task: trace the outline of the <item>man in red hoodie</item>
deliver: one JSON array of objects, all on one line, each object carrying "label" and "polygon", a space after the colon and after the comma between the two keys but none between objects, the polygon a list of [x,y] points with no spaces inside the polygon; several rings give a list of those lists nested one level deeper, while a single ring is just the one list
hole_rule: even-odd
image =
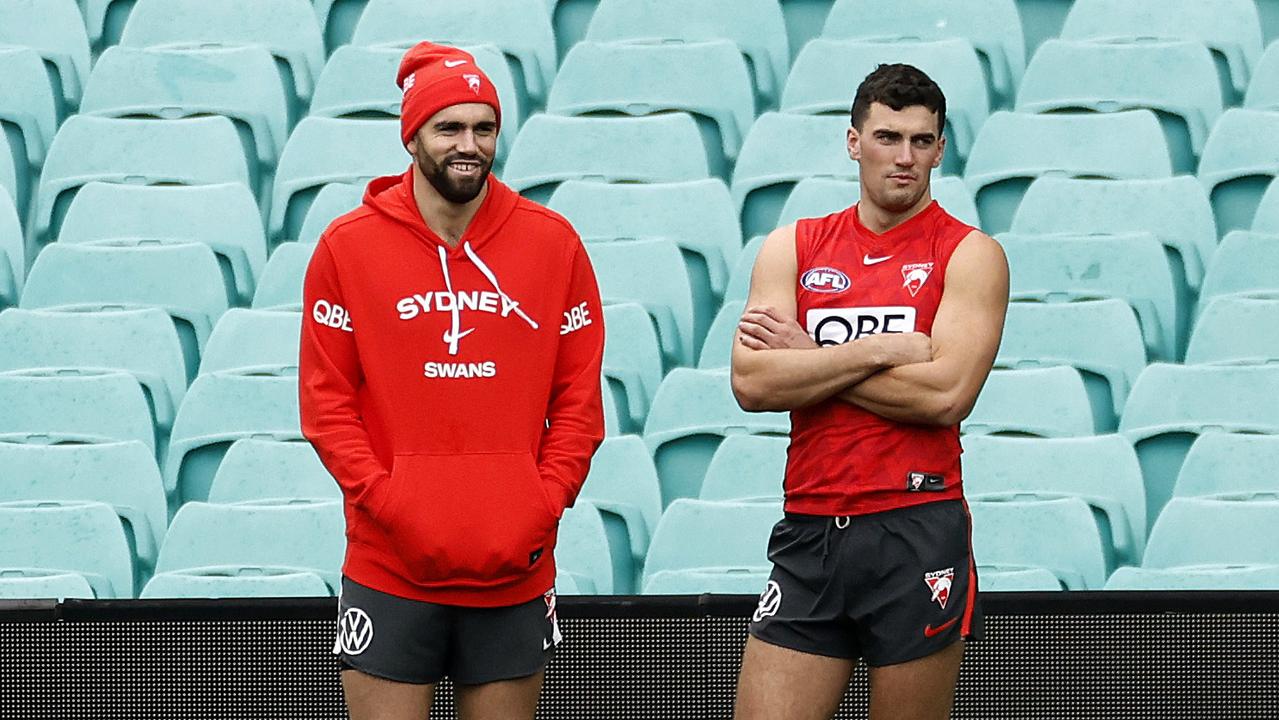
[{"label": "man in red hoodie", "polygon": [[353,720],[427,717],[436,684],[444,675],[454,680],[462,718],[533,718],[546,661],[560,637],[556,622],[553,554],[559,517],[574,502],[604,431],[600,377],[604,329],[597,286],[584,247],[566,219],[520,196],[489,174],[502,118],[496,90],[468,53],[423,42],[406,52],[397,76],[403,95],[400,133],[413,161],[406,173],[370,181],[361,207],[333,221],[318,243],[305,280],[299,383],[302,430],[344,491],[347,541],[335,652],[340,657],[344,690]]}]

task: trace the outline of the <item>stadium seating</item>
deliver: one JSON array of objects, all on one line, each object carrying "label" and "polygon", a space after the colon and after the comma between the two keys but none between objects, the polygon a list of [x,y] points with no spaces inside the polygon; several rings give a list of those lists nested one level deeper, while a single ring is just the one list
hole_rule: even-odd
[{"label": "stadium seating", "polygon": [[732,347],[739,321],[745,309],[745,301],[729,299],[724,302],[711,325],[700,352],[697,367],[701,369],[730,368]]},{"label": "stadium seating", "polygon": [[1052,571],[1042,568],[1024,568],[1002,569],[997,567],[979,566],[978,570],[980,590],[982,593],[993,592],[1063,591],[1062,583]]},{"label": "stadium seating", "polygon": [[297,376],[241,375],[229,373],[203,374],[191,385],[175,421],[162,470],[166,489],[171,501],[203,500],[207,498],[214,475],[230,444],[237,440],[250,437],[283,440],[299,438],[301,434],[298,416]]},{"label": "stadium seating", "polygon": [[309,100],[324,63],[324,46],[315,14],[308,0],[223,0],[214,4],[198,0],[137,0],[121,36],[120,45],[146,47],[169,45],[254,45],[265,47],[288,71],[281,76],[289,80],[288,94],[295,103],[295,111]]},{"label": "stadium seating", "polygon": [[298,362],[301,314],[297,312],[258,310],[235,308],[224,314],[215,325],[201,359],[199,375],[230,370],[243,373],[256,372],[274,372],[290,366],[296,367]]},{"label": "stadium seating", "polygon": [[1253,231],[1275,234],[1279,234],[1279,177],[1272,182],[1258,204],[1252,227]]},{"label": "stadium seating", "polygon": [[1110,112],[1134,108],[1147,108],[1160,113],[1176,172],[1194,172],[1194,159],[1200,155],[1209,130],[1222,112],[1222,99],[1211,54],[1202,43],[1182,40],[1145,40],[1133,42],[1103,42],[1048,40],[1040,47],[1030,62],[1017,97],[1016,109],[1025,112],[1047,112],[1061,110],[1086,110]]},{"label": "stadium seating", "polygon": [[993,499],[1039,500],[1061,497],[1078,497],[1099,513],[1104,521],[1102,536],[1110,566],[1140,564],[1146,536],[1146,504],[1140,465],[1133,447],[1121,436],[1112,434],[1094,437],[1049,439],[969,436],[963,439],[963,481],[966,497],[973,501]]},{"label": "stadium seating", "polygon": [[311,573],[325,581],[330,594],[336,594],[345,544],[344,524],[341,503],[337,501],[297,501],[288,502],[264,501],[222,505],[194,502],[183,505],[175,515],[160,551],[156,578],[166,572],[201,569],[231,577],[245,573],[254,577],[280,570]]},{"label": "stadium seating", "polygon": [[316,243],[330,224],[338,217],[362,205],[365,189],[359,186],[343,183],[328,183],[319,190],[307,212],[300,231],[298,241],[302,243]]},{"label": "stadium seating", "polygon": [[1238,591],[1243,590],[1279,590],[1279,573],[1273,565],[1252,566],[1225,566],[1161,568],[1127,567],[1120,568],[1113,573],[1105,585],[1105,590],[1183,591],[1198,590]]},{"label": "stadium seating", "polygon": [[1148,366],[1134,385],[1118,429],[1137,447],[1147,490],[1148,518],[1152,522],[1169,498],[1184,457],[1195,436],[1210,432],[1279,432],[1279,412],[1272,400],[1279,391],[1279,365],[1257,366],[1182,366],[1158,363]]},{"label": "stadium seating", "polygon": [[75,572],[52,570],[26,569],[18,570],[6,569],[0,579],[0,599],[29,599],[42,598],[63,600],[72,598],[91,599],[95,597],[94,591],[85,576]]},{"label": "stadium seating", "polygon": [[[794,186],[782,209],[777,222],[778,227],[790,224],[802,218],[820,217],[848,208],[860,199],[860,183],[856,180],[844,180],[827,177],[810,177],[802,180]],[[963,222],[976,226],[980,224],[977,208],[972,195],[962,178],[951,176],[939,176],[934,173],[930,185],[932,196],[945,210]]]},{"label": "stadium seating", "polygon": [[[706,153],[695,121],[686,113],[628,118],[567,117],[539,114],[528,119],[515,141],[503,172],[503,180],[526,197],[545,204],[558,183],[575,179],[610,182],[660,183],[702,179],[709,176]],[[643,153],[634,152],[634,148],[645,148]]]},{"label": "stadium seating", "polygon": [[1246,229],[1250,227],[1260,199],[1273,179],[1279,175],[1279,147],[1266,140],[1279,134],[1279,111],[1266,111],[1234,108],[1226,111],[1214,126],[1205,145],[1198,175],[1212,203],[1220,235],[1235,229]]},{"label": "stadium seating", "polygon": [[978,131],[988,116],[990,103],[980,60],[969,41],[957,38],[920,42],[911,41],[837,40],[819,38],[804,46],[795,61],[782,96],[780,109],[784,112],[849,116],[855,88],[879,63],[904,62],[920,68],[939,85],[946,97],[947,160],[952,156],[961,159],[955,166],[943,163],[943,169],[962,167],[962,160],[967,157]]},{"label": "stadium seating", "polygon": [[14,441],[51,444],[139,440],[154,452],[156,445],[155,431],[145,396],[136,379],[126,372],[61,369],[0,372],[0,407],[6,408],[0,415],[0,434],[11,435]]},{"label": "stadium seating", "polygon": [[[698,341],[694,334],[694,322],[691,293],[687,274],[678,248],[673,241],[664,238],[586,243],[586,248],[594,269],[604,303],[639,302],[653,319],[664,357],[669,365],[692,365]],[[634,272],[641,267],[648,271],[642,274]]]},{"label": "stadium seating", "polygon": [[1272,43],[1266,50],[1257,64],[1244,100],[1243,106],[1247,108],[1269,110],[1279,109],[1279,46]]},{"label": "stadium seating", "polygon": [[248,566],[244,567],[176,570],[157,574],[146,585],[138,597],[145,599],[178,598],[197,598],[204,599],[262,597],[272,598],[287,597],[321,597],[333,594],[326,582],[318,575],[309,571]]},{"label": "stadium seating", "polygon": [[234,441],[226,452],[214,475],[209,491],[208,502],[223,504],[257,500],[322,499],[342,499],[342,494],[339,486],[320,461],[310,443],[303,441],[275,441],[250,437]]},{"label": "stadium seating", "polygon": [[[622,594],[637,589],[637,578],[634,571],[642,568],[652,535],[663,511],[658,477],[647,448],[638,436],[609,437],[602,443],[592,459],[590,471],[577,502],[588,501],[600,511],[607,532],[609,548],[626,548],[625,564],[618,563],[620,553],[614,552],[614,588]],[[629,567],[633,574],[625,576],[619,571]]]},{"label": "stadium seating", "polygon": [[1232,433],[1208,433],[1198,437],[1188,450],[1173,490],[1173,497],[1194,497],[1224,499],[1279,499],[1279,478],[1269,470],[1279,465],[1279,436]]},{"label": "stadium seating", "polygon": [[1199,300],[1201,310],[1215,298],[1235,294],[1279,298],[1279,227],[1275,227],[1272,234],[1242,231],[1231,232],[1223,240],[1214,256],[1202,286]]},{"label": "stadium seating", "polygon": [[38,310],[8,309],[0,313],[0,370],[76,368],[90,370],[118,370],[132,374],[145,391],[157,428],[165,435],[171,426],[186,389],[187,377],[179,338],[173,323],[164,311],[154,308],[93,312],[65,312]]},{"label": "stadium seating", "polygon": [[187,186],[144,186],[91,182],[81,188],[68,207],[57,242],[72,243],[119,239],[155,239],[204,243],[212,249],[225,276],[231,280],[227,294],[237,303],[247,304],[252,298],[256,282],[267,259],[267,248],[259,209],[250,190],[240,183]]},{"label": "stadium seating", "polygon": [[707,468],[699,496],[704,501],[735,501],[780,500],[783,495],[783,484],[789,439],[785,437],[754,435],[736,435],[725,438],[716,450]]},{"label": "stadium seating", "polygon": [[1186,354],[1186,363],[1279,363],[1279,299],[1266,299],[1239,297],[1218,297],[1208,303],[1197,320]]},{"label": "stadium seating", "polygon": [[121,522],[112,507],[102,502],[33,502],[0,502],[0,566],[4,573],[49,570],[77,573],[86,579],[98,599],[132,598],[134,578],[130,553]]},{"label": "stadium seating", "polygon": [[848,117],[813,116],[769,112],[760,116],[749,131],[734,169],[730,192],[739,210],[744,237],[766,234],[775,228],[780,211],[794,184],[807,177],[824,176],[842,179],[856,178],[858,167],[849,157],[847,147]]},{"label": "stadium seating", "polygon": [[725,292],[725,303],[731,300],[745,301],[748,297],[752,270],[765,237],[761,235],[754,237],[744,246],[735,263],[730,273],[729,282]]},{"label": "stadium seating", "polygon": [[79,103],[87,79],[90,73],[90,48],[84,24],[74,0],[27,0],[23,2],[0,2],[0,45],[27,47],[36,51],[51,69],[49,76],[55,92],[62,100],[64,109],[73,110]]},{"label": "stadium seating", "polygon": [[[25,166],[40,167],[43,163],[46,152],[55,135],[58,118],[58,100],[54,96],[40,55],[29,47],[0,47],[0,75],[6,79],[0,87],[0,121],[15,125],[22,140],[20,149],[25,151]],[[23,158],[23,154],[15,153],[15,157]]]},{"label": "stadium seating", "polygon": [[[1102,588],[1106,577],[1105,559],[1099,530],[1089,505],[1078,497],[1047,500],[974,501],[970,503],[973,557],[980,559],[979,576],[986,565],[1005,570],[1041,568],[1051,571],[1067,590],[1096,590]],[[1046,527],[1052,529],[1053,542],[1043,542]]]},{"label": "stadium seating", "polygon": [[1093,435],[1095,425],[1083,379],[1078,370],[1066,365],[1046,368],[996,369],[991,372],[971,413],[961,424],[961,431],[966,434],[996,434],[1047,437],[1080,437]]},{"label": "stadium seating", "polygon": [[1029,235],[1006,233],[999,236],[1010,267],[1010,295],[1013,300],[1052,302],[1113,298],[1122,299],[1135,309],[1140,324],[1148,357],[1157,360],[1173,360],[1176,356],[1176,311],[1173,281],[1162,246],[1152,233],[1144,232],[1109,235]]},{"label": "stadium seating", "polygon": [[1143,562],[1143,568],[1172,568],[1190,566],[1224,566],[1228,568],[1252,565],[1270,566],[1272,573],[1279,561],[1279,500],[1227,500],[1179,497],[1171,500],[1160,515],[1151,532]]},{"label": "stadium seating", "polygon": [[401,141],[398,121],[307,117],[295,128],[283,152],[275,175],[268,228],[268,238],[273,243],[297,238],[308,208],[319,188],[329,183],[339,182],[360,184],[374,177],[402,173],[409,166],[410,158]]},{"label": "stadium seating", "polygon": [[789,434],[789,416],[779,412],[747,413],[740,408],[732,394],[728,369],[704,370],[677,368],[668,374],[659,387],[644,429],[644,439],[652,454],[661,480],[663,503],[668,506],[674,499],[698,497],[709,460],[725,437],[745,434],[784,435]]},{"label": "stadium seating", "polygon": [[1146,355],[1139,324],[1132,308],[1121,299],[1063,303],[1012,302],[1008,307],[1001,344],[995,363],[997,367],[1036,367],[1067,364],[1081,370],[1099,432],[1113,431],[1132,385],[1146,364]]},{"label": "stadium seating", "polygon": [[[17,212],[6,190],[0,186],[0,309],[17,304],[22,290],[26,273],[25,250],[22,231]],[[3,153],[0,153],[0,166],[4,163]]]},{"label": "stadium seating", "polygon": [[669,111],[681,111],[691,113],[699,123],[715,175],[727,175],[728,164],[736,157],[755,114],[754,95],[747,66],[735,44],[725,39],[685,43],[637,42],[581,42],[569,51],[547,98],[547,113],[574,115],[613,113],[644,115]]},{"label": "stadium seating", "polygon": [[974,196],[981,215],[981,227],[990,234],[1006,231],[1026,188],[1034,178],[1044,175],[1117,179],[1165,178],[1173,175],[1168,148],[1155,114],[1139,110],[1119,113],[1068,115],[1036,115],[1024,113],[996,112],[981,127],[966,165],[965,180]]},{"label": "stadium seating", "polygon": [[609,394],[620,408],[624,408],[627,430],[640,430],[663,374],[662,354],[654,323],[644,306],[638,303],[616,303],[605,306],[603,311],[606,333],[602,372],[609,384]]},{"label": "stadium seating", "polygon": [[[615,593],[614,578],[624,580],[628,589],[634,572],[630,564],[630,554],[620,549],[616,552],[610,547],[609,536],[600,512],[590,501],[578,503],[566,510],[560,520],[556,546],[554,552],[557,570],[570,575],[583,590],[592,594],[608,595]],[[622,563],[617,567],[613,566],[615,562]]]},{"label": "stadium seating", "polygon": [[522,92],[520,106],[541,105],[554,78],[557,65],[555,43],[550,18],[543,0],[490,0],[480,3],[423,3],[416,0],[370,0],[352,35],[352,44],[357,46],[392,45],[407,47],[425,38],[451,45],[494,45],[518,65]]},{"label": "stadium seating", "polygon": [[784,18],[778,3],[771,0],[702,0],[694,4],[679,0],[600,0],[590,22],[585,39],[600,42],[620,40],[674,40],[693,41],[723,39],[734,41],[750,62],[758,107],[775,107],[786,78],[790,58]]},{"label": "stadium seating", "polygon": [[113,240],[81,245],[54,243],[41,253],[31,271],[19,306],[26,309],[100,310],[120,308],[159,307],[173,317],[178,330],[189,378],[194,377],[201,352],[216,321],[228,308],[225,286],[216,258],[208,247],[199,243]]},{"label": "stadium seating", "polygon": [[78,0],[83,15],[91,47],[96,51],[119,43],[123,28],[136,0]]},{"label": "stadium seating", "polygon": [[220,117],[203,117],[171,120],[107,118],[76,114],[64,122],[50,147],[35,200],[34,224],[27,232],[41,245],[56,238],[72,193],[93,180],[147,185],[164,184],[196,185],[233,182],[249,186],[248,166],[238,134],[231,120]]},{"label": "stadium seating", "polygon": [[18,212],[27,205],[27,196],[31,194],[29,176],[27,168],[16,165],[16,156],[12,152],[8,142],[2,142],[0,146],[0,203],[15,208],[15,220]]},{"label": "stadium seating", "polygon": [[601,387],[603,411],[606,437],[610,437],[621,434],[621,416],[613,394],[610,390],[606,376],[601,371]]},{"label": "stadium seating", "polygon": [[1017,6],[1013,0],[908,0],[885,6],[869,0],[835,0],[821,34],[827,38],[921,39],[930,40],[961,38],[968,40],[982,57],[994,106],[1007,107],[1021,81],[1026,64],[1024,43]]},{"label": "stadium seating", "polygon": [[52,446],[0,441],[0,465],[5,468],[4,482],[0,482],[0,503],[19,501],[94,501],[109,504],[124,523],[127,539],[140,575],[145,576],[154,567],[159,546],[167,526],[167,513],[162,483],[154,455],[149,448],[137,441]]},{"label": "stadium seating", "polygon": [[[680,579],[668,576],[692,574],[702,586],[700,590],[684,587],[676,591],[683,593],[708,592],[743,592],[735,578],[742,575],[751,575],[750,582],[767,575],[769,568],[766,551],[773,525],[782,518],[780,502],[716,502],[679,498],[667,508],[657,526],[644,568],[643,593],[672,592],[671,583]],[[735,586],[729,591],[724,585]]]}]

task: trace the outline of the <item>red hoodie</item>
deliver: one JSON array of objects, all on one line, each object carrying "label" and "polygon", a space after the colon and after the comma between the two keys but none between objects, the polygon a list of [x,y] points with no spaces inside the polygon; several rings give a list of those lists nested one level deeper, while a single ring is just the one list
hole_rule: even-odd
[{"label": "red hoodie", "polygon": [[378,178],[370,182],[361,207],[333,221],[319,241],[305,278],[299,385],[302,431],[344,491],[348,547],[342,572],[356,582],[401,597],[446,604],[481,607],[518,604],[539,596],[554,584],[553,552],[559,516],[576,498],[604,432],[600,377],[604,330],[597,283],[580,239],[564,218],[520,196],[491,175],[485,199],[456,247],[451,248],[426,226],[414,201],[411,169],[403,175]]}]

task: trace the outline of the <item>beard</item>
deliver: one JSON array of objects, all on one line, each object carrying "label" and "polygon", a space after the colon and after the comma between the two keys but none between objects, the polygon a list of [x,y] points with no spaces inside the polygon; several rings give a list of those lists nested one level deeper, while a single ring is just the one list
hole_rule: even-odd
[{"label": "beard", "polygon": [[[415,157],[419,169],[427,180],[444,199],[454,204],[465,204],[476,198],[485,186],[491,170],[491,162],[477,155],[473,156],[456,154],[448,156],[438,164],[423,152],[418,152]],[[458,179],[450,176],[448,166],[454,161],[466,161],[478,163],[481,171],[476,177]]]}]

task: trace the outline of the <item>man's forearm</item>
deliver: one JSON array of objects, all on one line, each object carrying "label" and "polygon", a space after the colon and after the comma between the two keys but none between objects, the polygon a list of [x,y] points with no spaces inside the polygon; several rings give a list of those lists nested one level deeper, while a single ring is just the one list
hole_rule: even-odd
[{"label": "man's forearm", "polygon": [[957,406],[959,393],[954,391],[954,383],[949,377],[944,364],[938,361],[899,366],[883,370],[839,392],[838,398],[868,411],[897,422],[920,424],[951,425],[960,421],[970,408]]},{"label": "man's forearm", "polygon": [[856,341],[837,346],[809,349],[776,349],[754,350],[739,347],[734,354],[732,376],[734,393],[743,409],[750,411],[780,411],[806,406],[826,399],[856,383],[863,381],[886,366],[885,356],[873,342]]}]

